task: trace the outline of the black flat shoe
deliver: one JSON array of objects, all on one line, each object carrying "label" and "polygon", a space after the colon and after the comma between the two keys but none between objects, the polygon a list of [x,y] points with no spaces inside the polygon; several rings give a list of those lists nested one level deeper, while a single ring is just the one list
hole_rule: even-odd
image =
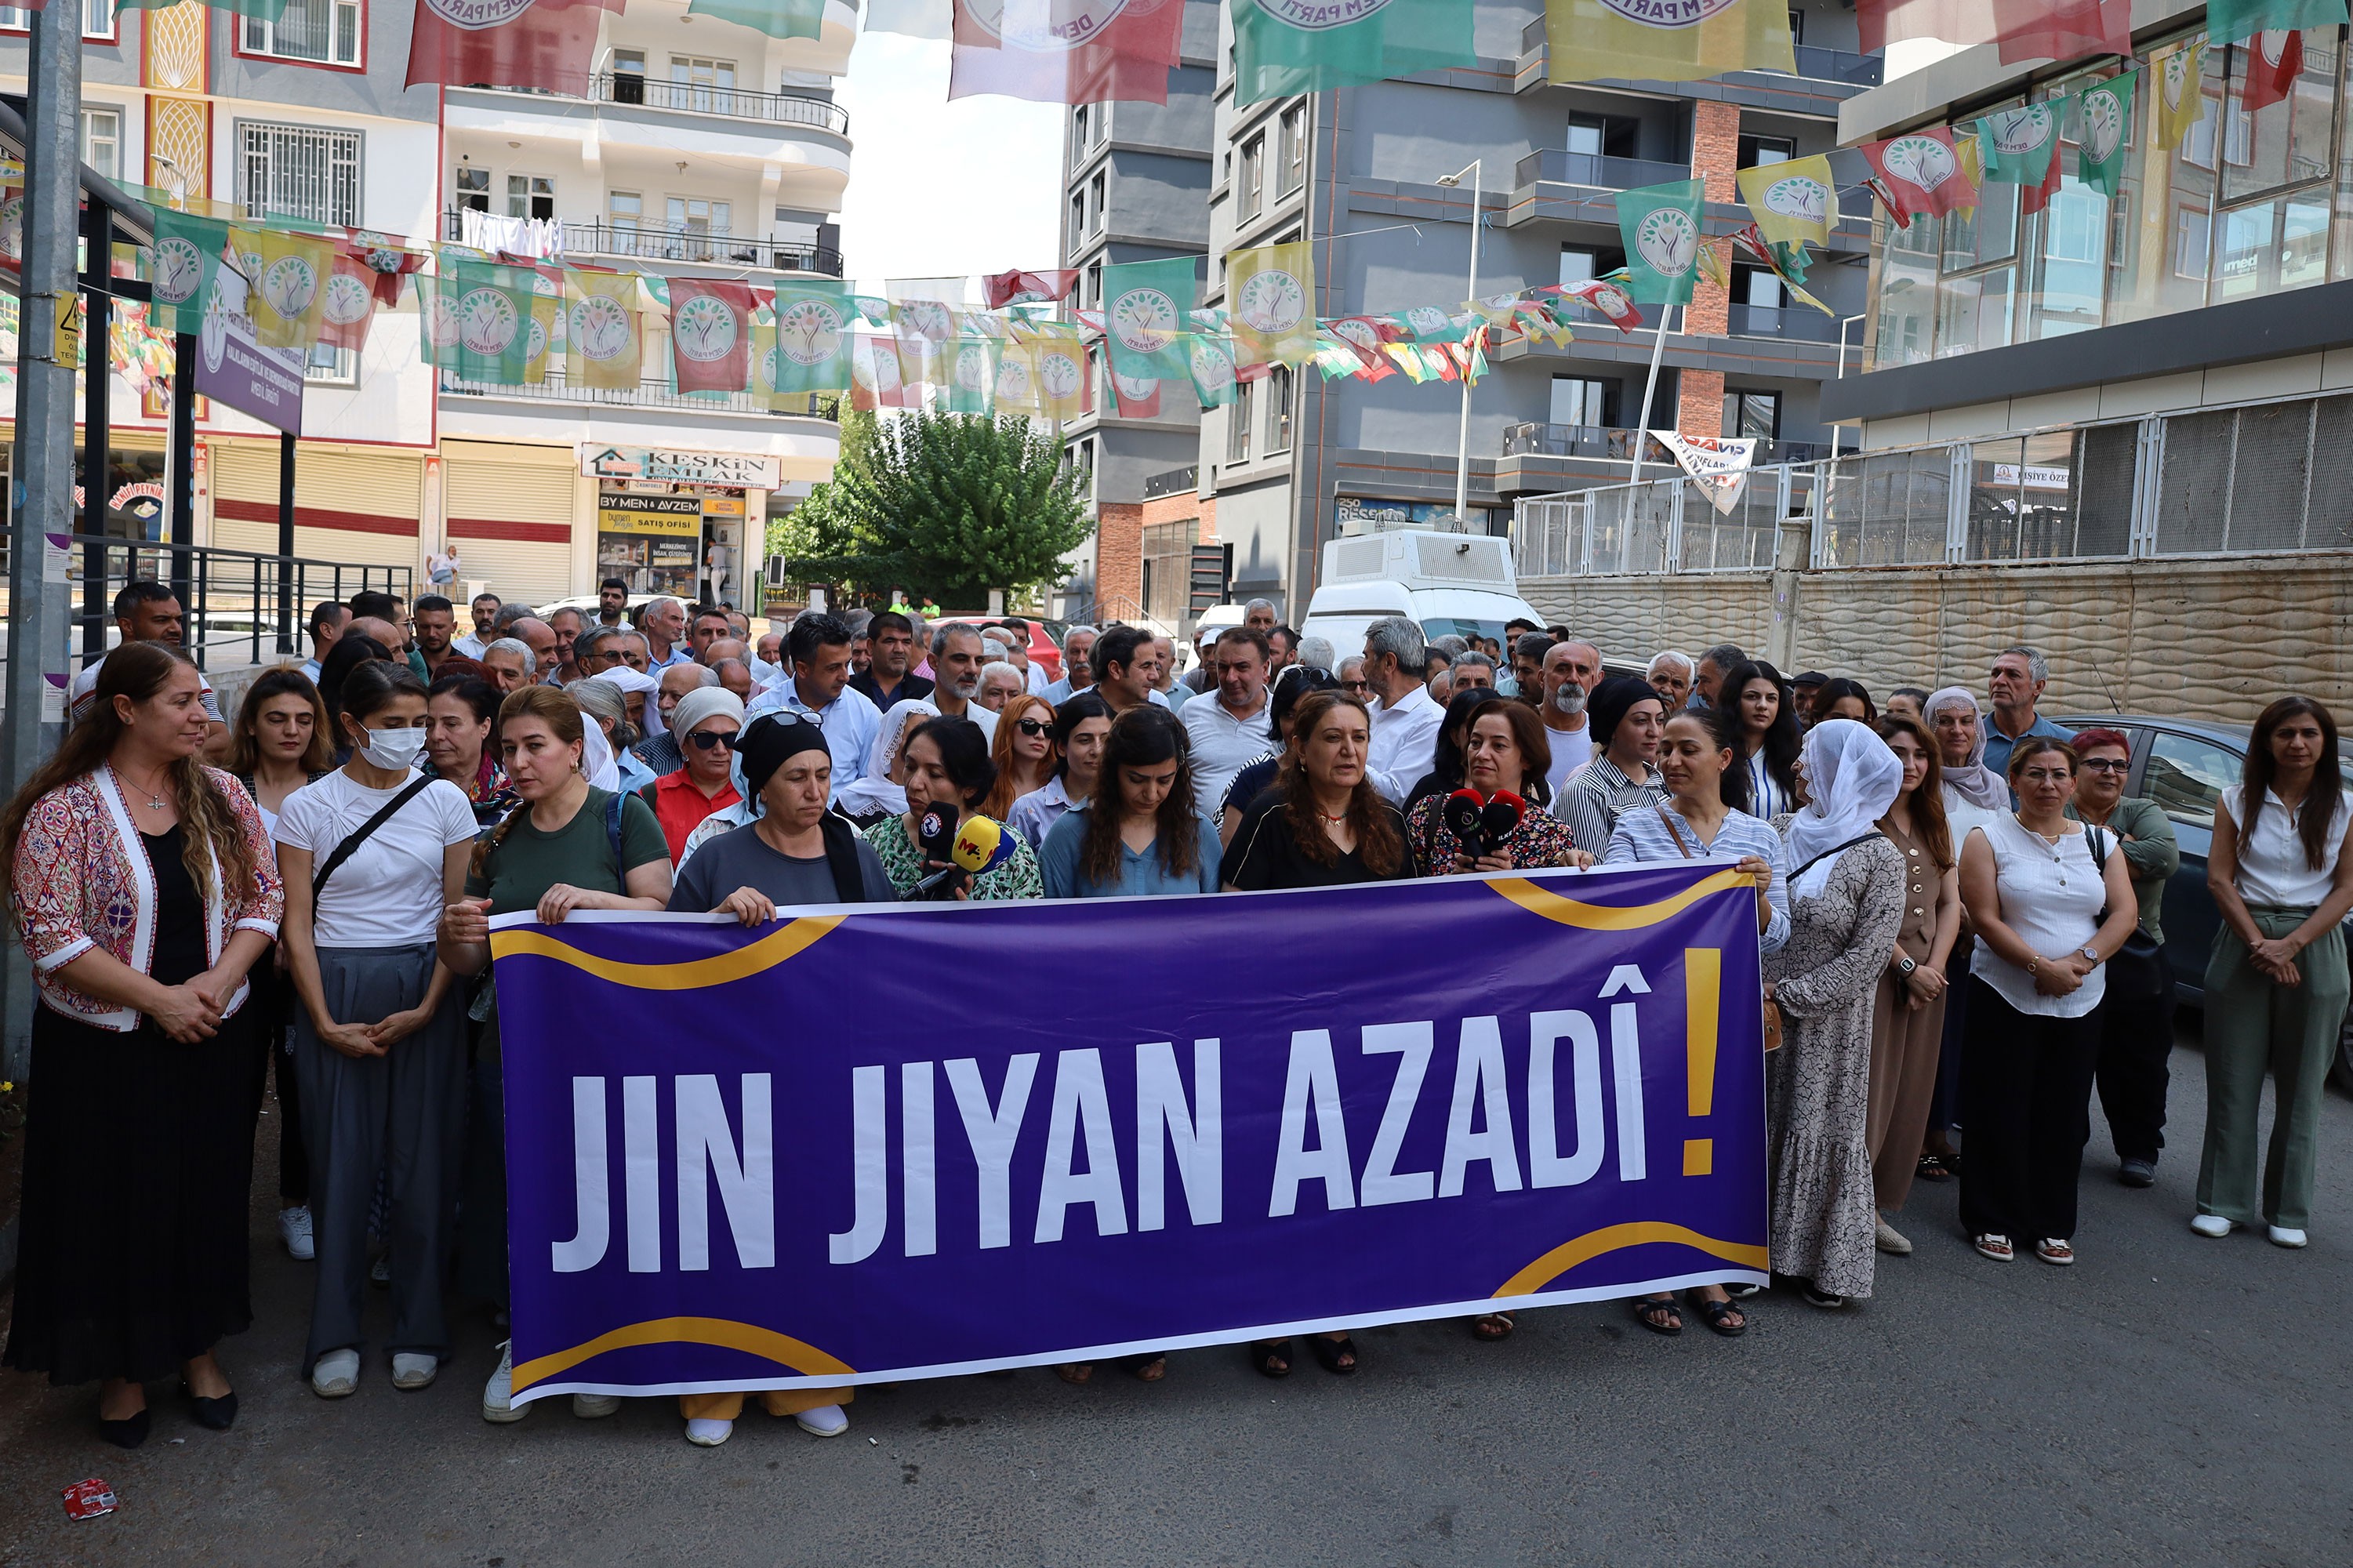
[{"label": "black flat shoe", "polygon": [[142,1446],[149,1434],[151,1422],[150,1410],[143,1408],[130,1417],[117,1420],[100,1419],[98,1424],[100,1436],[107,1442],[122,1449],[135,1449]]},{"label": "black flat shoe", "polygon": [[223,1432],[230,1429],[237,1413],[238,1405],[237,1393],[233,1392],[216,1398],[189,1395],[196,1423],[208,1429]]}]

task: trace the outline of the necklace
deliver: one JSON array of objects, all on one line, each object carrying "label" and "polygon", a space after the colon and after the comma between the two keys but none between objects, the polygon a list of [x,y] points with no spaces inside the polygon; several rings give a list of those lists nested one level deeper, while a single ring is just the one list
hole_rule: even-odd
[{"label": "necklace", "polygon": [[[154,789],[142,788],[137,793],[144,794],[148,797],[145,803],[151,810],[166,810],[167,803]],[[115,771],[118,777],[129,782],[127,773],[118,767]]]}]

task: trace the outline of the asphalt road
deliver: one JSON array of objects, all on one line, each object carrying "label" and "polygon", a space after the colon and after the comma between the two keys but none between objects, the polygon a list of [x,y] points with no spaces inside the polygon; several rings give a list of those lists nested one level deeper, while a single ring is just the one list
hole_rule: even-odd
[{"label": "asphalt road", "polygon": [[[2174,1142],[2151,1192],[2118,1187],[2097,1114],[2074,1268],[1982,1261],[1958,1235],[1952,1184],[1917,1187],[1904,1222],[1915,1255],[1882,1261],[1876,1297],[1842,1313],[1812,1310],[1787,1290],[1757,1299],[1757,1326],[1741,1341],[1647,1335],[1617,1303],[1530,1312],[1508,1342],[1479,1344],[1458,1324],[1360,1332],[1365,1370],[1347,1381],[1304,1364],[1286,1384],[1263,1382],[1230,1349],[1179,1353],[1157,1387],[1104,1369],[1084,1388],[1039,1370],[861,1394],[849,1436],[821,1443],[753,1409],[723,1448],[690,1448],[670,1400],[632,1401],[616,1418],[581,1422],[553,1400],[518,1426],[491,1427],[475,1414],[495,1336],[479,1321],[434,1388],[397,1394],[379,1355],[353,1399],[322,1403],[296,1378],[310,1276],[275,1244],[268,1197],[255,1208],[258,1327],[222,1351],[244,1404],[235,1432],[206,1433],[158,1387],[156,1435],[130,1455],[95,1438],[93,1393],[0,1376],[0,1563],[641,1564],[1097,1563],[1546,1564],[1724,1558],[1756,1563],[2344,1564],[2353,1557],[2353,1408],[2341,1326],[2353,1289],[2353,1104],[2332,1094],[2324,1131],[2320,1217],[2310,1248],[2292,1254],[2243,1233],[2216,1243],[2188,1233],[2204,1090],[2193,1037],[2174,1053]],[[58,1489],[91,1474],[115,1484],[121,1510],[89,1523],[65,1519]]]}]

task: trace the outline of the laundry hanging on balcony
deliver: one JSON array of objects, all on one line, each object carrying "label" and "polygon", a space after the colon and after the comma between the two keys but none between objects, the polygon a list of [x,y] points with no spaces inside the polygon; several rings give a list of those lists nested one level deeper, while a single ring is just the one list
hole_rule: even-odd
[{"label": "laundry hanging on balcony", "polygon": [[561,220],[522,217],[468,208],[460,212],[459,242],[471,248],[534,259],[557,258],[565,254],[564,229]]}]

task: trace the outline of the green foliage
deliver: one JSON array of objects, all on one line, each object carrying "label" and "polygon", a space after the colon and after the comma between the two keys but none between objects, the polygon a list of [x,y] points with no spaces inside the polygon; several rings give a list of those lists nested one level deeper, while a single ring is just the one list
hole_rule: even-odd
[{"label": "green foliage", "polygon": [[786,557],[791,574],[811,581],[844,583],[872,593],[897,588],[951,605],[982,605],[990,588],[1005,589],[1008,601],[1064,576],[1066,558],[1088,538],[1093,525],[1081,497],[1082,473],[1061,471],[1059,445],[1028,420],[924,412],[880,421],[872,414],[852,414],[843,426],[842,450],[832,479],[771,529],[771,550]]}]

